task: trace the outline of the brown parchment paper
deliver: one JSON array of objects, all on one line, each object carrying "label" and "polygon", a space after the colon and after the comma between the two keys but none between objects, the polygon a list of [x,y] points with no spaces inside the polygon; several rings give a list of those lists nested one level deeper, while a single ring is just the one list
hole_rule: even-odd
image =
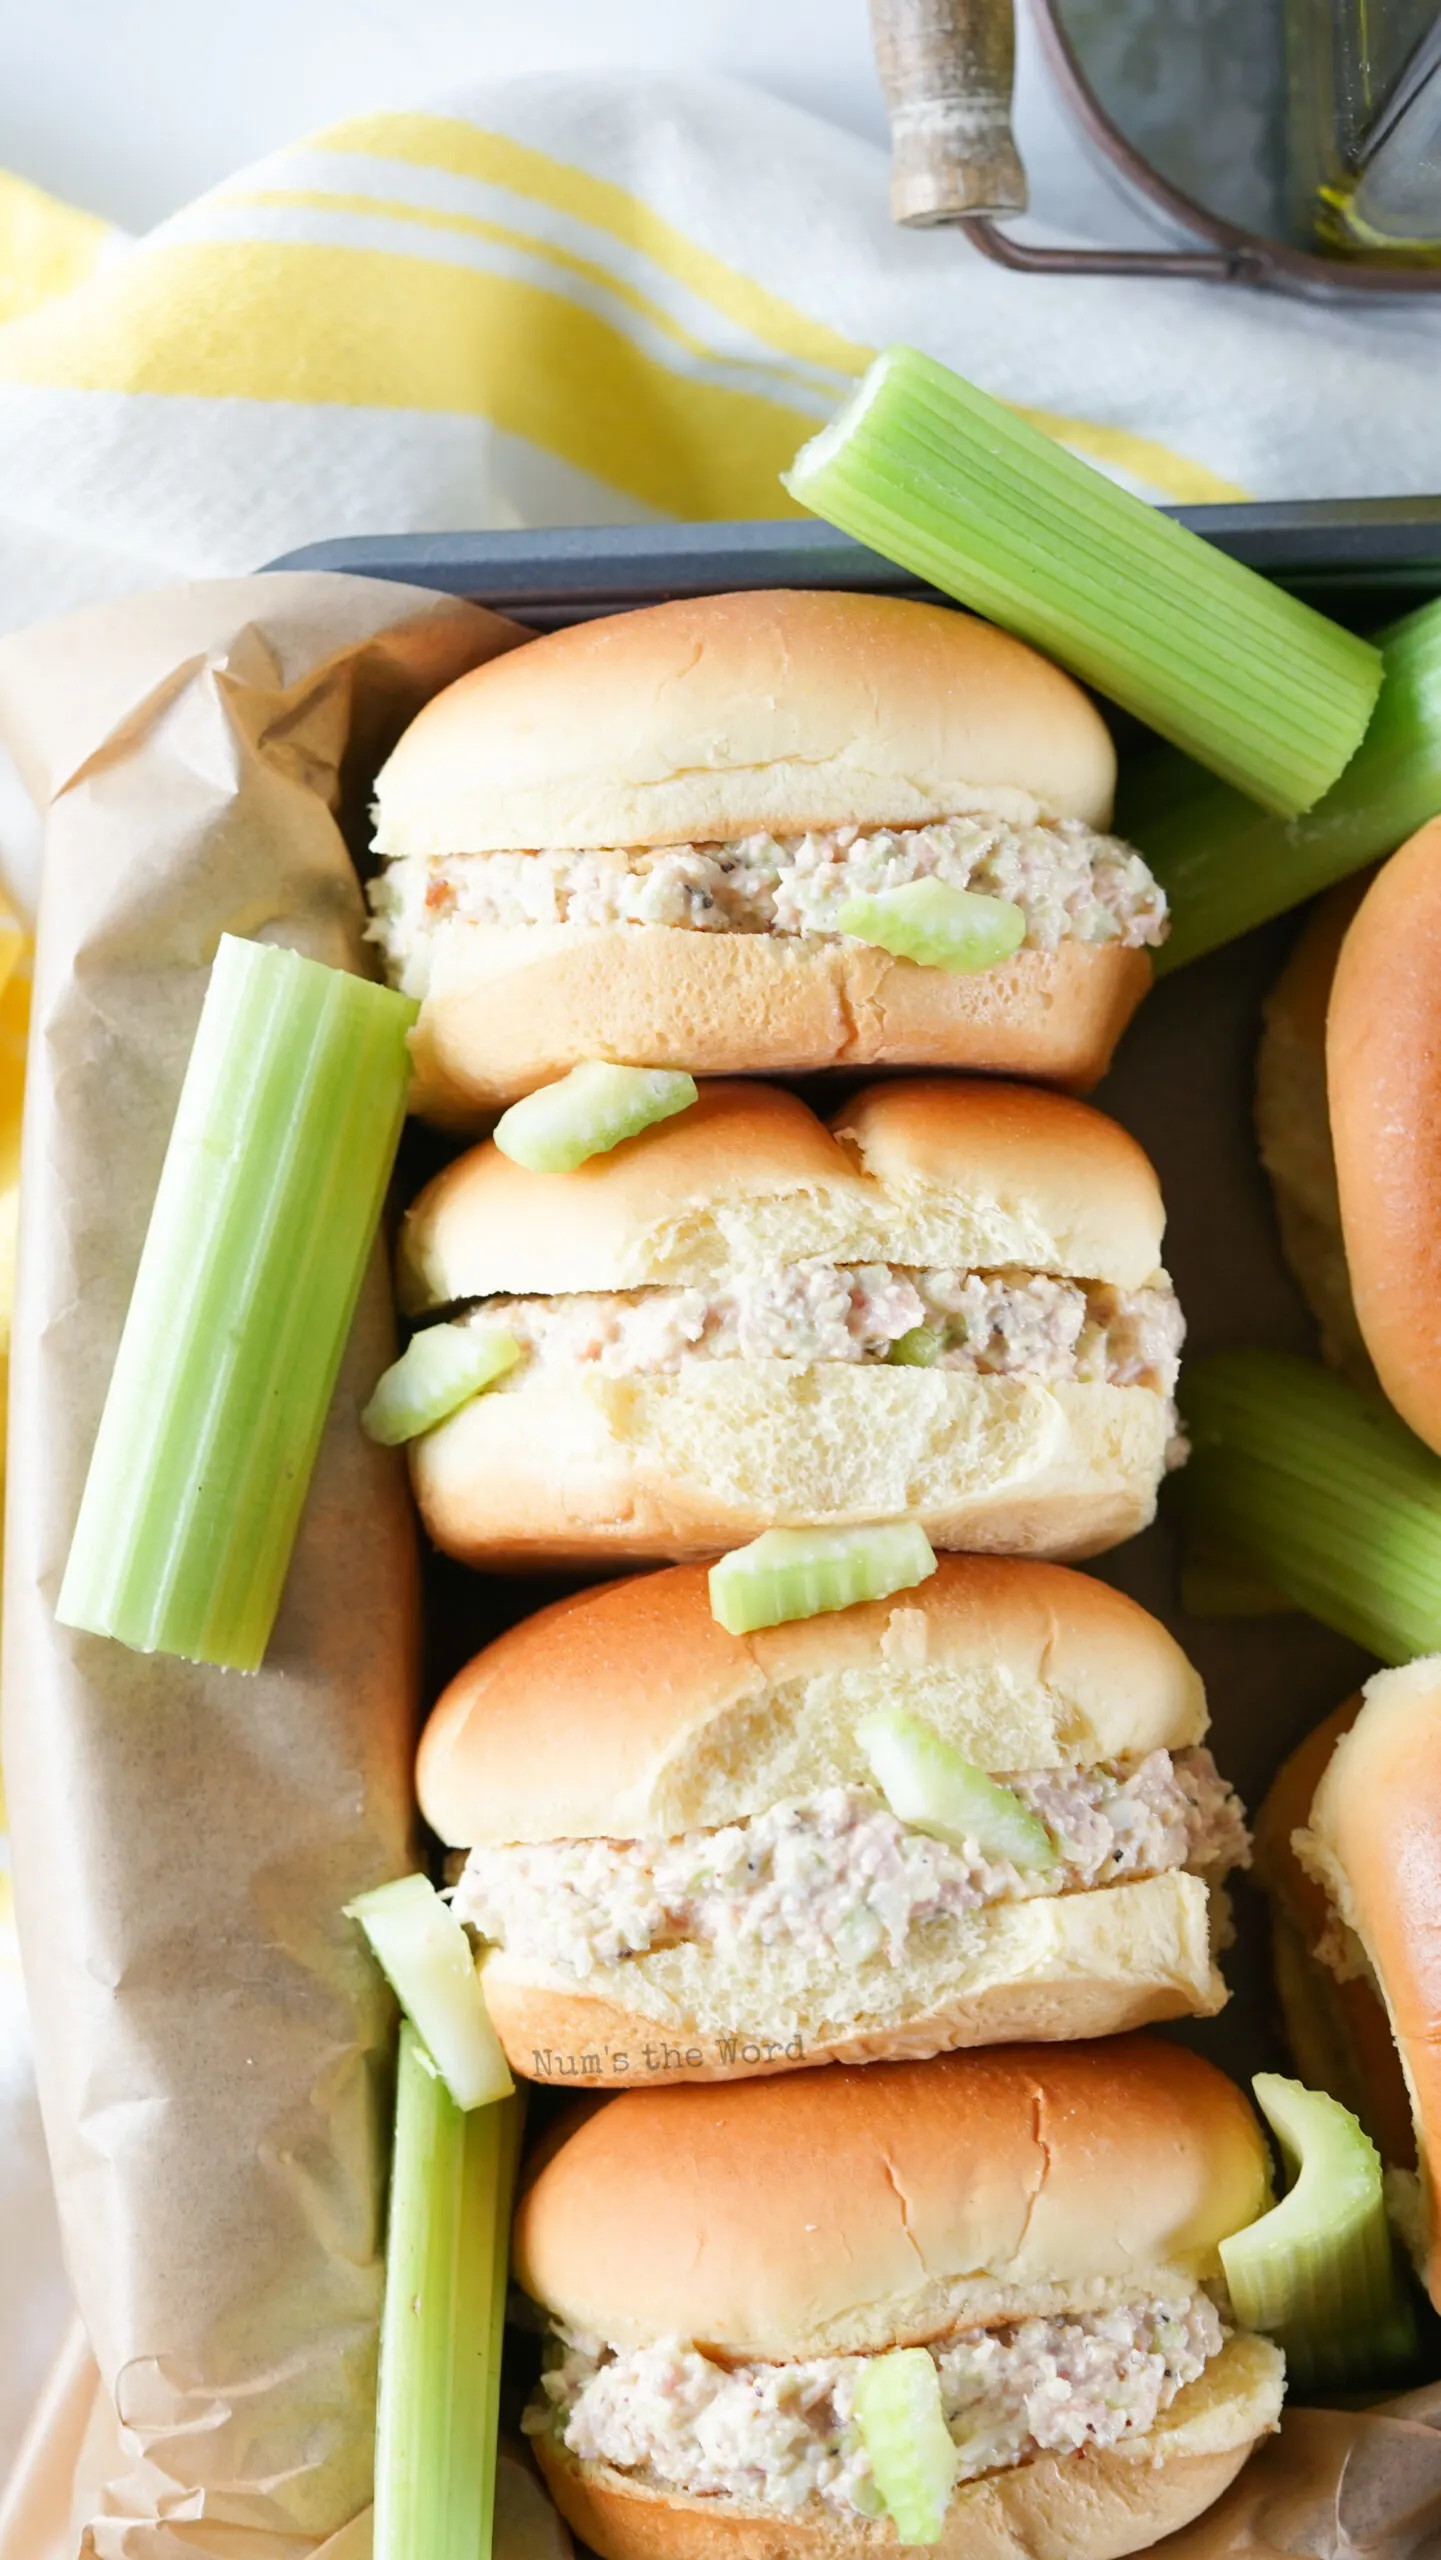
[{"label": "brown parchment paper", "polygon": [[281,941],[338,966],[364,968],[363,899],[335,813],[348,757],[359,781],[429,692],[523,634],[475,608],[380,582],[283,573],[140,598],[7,643],[0,658],[0,721],[48,818],[25,1133],[12,1390],[3,1667],[4,1743],[18,1916],[67,2265],[124,2451],[76,2520],[76,2546],[110,2560],[300,2560],[366,2509],[370,2492],[389,2006],[341,1904],[411,1861],[410,1757],[417,1704],[417,1556],[401,1468],[359,1434],[356,1411],[393,1343],[384,1257],[374,1260],[265,1669],[252,1678],[148,1658],[56,1628],[52,1608],[207,973],[221,931]]},{"label": "brown parchment paper", "polygon": [[[137,600],[0,647],[0,721],[41,799],[52,793],[26,1141],[7,1545],[4,1711],[19,1911],[68,2260],[103,2385],[76,2469],[71,2547],[130,2560],[366,2560],[387,2010],[339,1908],[348,1894],[407,1863],[414,1680],[412,1551],[399,1470],[358,1438],[354,1408],[389,1347],[384,1275],[373,1272],[269,1664],[256,1681],[150,1663],[56,1632],[50,1610],[210,955],[221,929],[267,934],[357,966],[361,903],[332,807],[340,774],[356,806],[390,737],[425,693],[521,634],[472,608],[355,579],[268,576]],[[1159,1167],[1170,1211],[1167,1251],[1198,1350],[1247,1339],[1310,1348],[1307,1319],[1283,1269],[1249,1127],[1259,997],[1280,963],[1284,926],[1178,975],[1147,1002],[1098,1101],[1138,1134]],[[1441,2552],[1441,2385],[1372,2411],[1296,2409],[1212,2513],[1160,2547],[1173,2560],[1407,2560]],[[1370,1667],[1356,1650],[1299,1617],[1231,1627],[1182,1618],[1164,1526],[1093,1567],[1169,1620],[1206,1675],[1218,1760],[1254,1807],[1285,1751]],[[1226,2013],[1187,2035],[1238,2077],[1286,2062],[1276,2042],[1261,1910],[1241,1888]],[[552,1595],[431,1569],[431,1685],[502,1623]]]}]

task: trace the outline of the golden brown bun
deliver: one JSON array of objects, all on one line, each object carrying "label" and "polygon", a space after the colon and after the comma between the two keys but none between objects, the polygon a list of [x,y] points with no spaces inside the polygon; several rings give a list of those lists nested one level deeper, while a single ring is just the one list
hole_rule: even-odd
[{"label": "golden brown bun", "polygon": [[402,1304],[413,1314],[471,1297],[670,1286],[724,1287],[737,1265],[821,1257],[970,1269],[1024,1268],[1139,1287],[1157,1276],[1165,1215],[1155,1172],[1135,1139],[1089,1105],[1022,1085],[909,1078],[858,1092],[826,1129],[796,1096],[766,1084],[725,1082],[705,1088],[695,1106],[565,1175],[528,1172],[487,1141],[457,1159],[420,1194],[403,1223],[398,1282]]},{"label": "golden brown bun", "polygon": [[1314,1795],[1339,1739],[1352,1725],[1363,1704],[1358,1694],[1313,1730],[1280,1768],[1257,1817],[1254,1832],[1254,1872],[1271,1902],[1275,1974],[1289,2044],[1301,2078],[1309,2086],[1326,2089],[1357,2115],[1388,2165],[1412,2167],[1415,2160],[1415,2142],[1405,2081],[1384,2006],[1371,1979],[1359,1973],[1343,1981],[1314,1954],[1333,1921],[1332,1905],[1322,1882],[1303,1867],[1293,1847],[1293,1834],[1307,1825]]},{"label": "golden brown bun", "polygon": [[1316,1790],[1297,1849],[1364,1950],[1379,1983],[1408,2086],[1415,2127],[1426,2257],[1423,2273],[1433,2300],[1441,2308],[1441,2251],[1437,2239],[1436,2186],[1441,2154],[1441,1656],[1375,1675],[1365,1686],[1363,1708],[1349,1731],[1338,1741]]},{"label": "golden brown bun", "polygon": [[972,1763],[996,1772],[1096,1762],[1197,1744],[1208,1726],[1202,1682],[1168,1631],[1132,1600],[1087,1576],[1039,1562],[949,1557],[914,1591],[736,1637],[711,1616],[705,1568],[690,1566],[633,1578],[558,1602],[509,1630],[455,1676],[428,1721],[417,1758],[417,1795],[427,1822],[446,1844],[460,1846],[588,1837],[665,1837],[739,1821],[816,1787],[870,1782],[855,1726],[882,1704],[917,1712]]},{"label": "golden brown bun", "polygon": [[596,1967],[582,1985],[570,1971],[496,1948],[485,1951],[481,1968],[487,2008],[513,2068],[524,2077],[571,2087],[661,2086],[749,2078],[825,2064],[924,2059],[942,2052],[1023,2041],[1058,2043],[1116,2034],[1182,2016],[1213,2015],[1225,2004],[1226,1988],[1211,1961],[1208,1888],[1198,1876],[1171,1871],[1152,1878],[1061,1896],[1006,1903],[928,1923],[899,1963],[886,1955],[818,1957],[790,1945],[745,1944],[725,1954],[705,1943],[686,1942]]},{"label": "golden brown bun", "polygon": [[919,1519],[935,1548],[1083,1561],[1133,1536],[1154,1518],[1171,1425],[1166,1400],[1152,1389],[864,1364],[699,1360],[676,1373],[621,1378],[529,1366],[499,1391],[480,1395],[409,1447],[412,1484],[427,1532],[440,1550],[485,1570],[605,1566],[714,1556],[777,1526],[840,1526],[902,1516]]},{"label": "golden brown bun", "polygon": [[[711,842],[760,828],[786,833],[838,824],[905,825],[972,810],[1030,823],[1042,815],[1109,824],[1115,758],[1106,727],[1082,691],[1042,657],[990,626],[945,608],[857,595],[782,591],[679,601],[568,628],[438,695],[408,730],[377,781],[377,846],[387,856]],[[1015,1073],[1083,1087],[1097,1081],[1152,975],[1146,952],[1104,944],[1025,952],[993,971],[955,976],[848,942],[626,926],[491,928],[456,918],[441,927],[414,1045],[414,1109],[441,1122],[467,1127],[589,1057],[683,1067],[699,1074],[806,1071],[841,1065],[933,1065]]]},{"label": "golden brown bun", "polygon": [[[1238,2335],[1177,2398],[1149,2433],[1104,2450],[1048,2456],[964,2483],[953,2492],[937,2551],[941,2560],[1112,2560],[1150,2548],[1213,2505],[1237,2474],[1257,2440],[1278,2424],[1284,2381],[1282,2357],[1266,2339]],[[534,2445],[556,2506],[578,2536],[604,2560],[888,2560],[900,2547],[890,2524],[814,2513],[778,2515],[732,2501],[649,2490],[600,2463],[582,2463],[545,2436]]]},{"label": "golden brown bun", "polygon": [[558,2320],[628,2348],[676,2335],[726,2355],[782,2361],[916,2344],[958,2325],[1186,2289],[1218,2270],[1218,2241],[1258,2216],[1267,2202],[1267,2153],[1244,2095],[1201,2058],[1158,2039],[1135,2037],[1098,2044],[1028,2046],[623,2095],[589,2113],[534,2177],[516,2211],[513,2266],[518,2282]]},{"label": "golden brown bun", "polygon": [[1317,902],[1286,965],[1266,1001],[1257,1063],[1256,1122],[1262,1160],[1272,1180],[1283,1252],[1317,1320],[1324,1358],[1360,1385],[1374,1388],[1375,1376],[1358,1325],[1346,1263],[1327,1101],[1326,1068],[1326,1015],[1336,963],[1343,940],[1373,875],[1369,871],[1343,882]]},{"label": "golden brown bun", "polygon": [[[412,1480],[427,1531],[443,1551],[484,1567],[692,1558],[742,1543],[769,1527],[917,1516],[938,1547],[1081,1559],[1129,1537],[1152,1518],[1170,1429],[1166,1400],[1149,1388],[865,1364],[732,1359],[684,1362],[676,1372],[610,1376],[582,1364],[529,1362],[495,1392],[475,1398],[410,1447]],[[464,1155],[423,1192],[406,1219],[399,1258],[401,1302],[416,1311],[476,1296],[690,1285],[722,1291],[735,1267],[817,1256],[984,1269],[1013,1265],[1135,1286],[1157,1278],[1164,1214],[1155,1174],[1134,1139],[1085,1104],[1023,1086],[912,1079],[858,1093],[827,1131],[795,1097],[766,1086],[726,1084],[707,1090],[693,1109],[565,1176],[527,1173],[489,1143]]]},{"label": "golden brown bun", "polygon": [[426,705],[376,780],[377,849],[386,856],[547,848],[640,847],[845,824],[911,824],[972,808],[1108,823],[1116,768],[1107,727],[1081,689],[1043,657],[990,625],[943,607],[849,593],[774,590],[682,600],[573,625],[454,683]]},{"label": "golden brown bun", "polygon": [[1360,1330],[1384,1392],[1404,1419],[1431,1448],[1441,1450],[1441,820],[1433,820],[1381,867],[1346,935],[1336,971],[1328,1017],[1327,1076],[1345,1250]]},{"label": "golden brown bun", "polygon": [[[947,1558],[917,1591],[737,1639],[711,1617],[704,1568],[677,1568],[562,1602],[510,1631],[455,1678],[428,1723],[419,1752],[417,1791],[429,1824],[452,1845],[584,1837],[670,1837],[743,1819],[789,1797],[870,1777],[854,1728],[883,1703],[918,1711],[974,1764],[997,1770],[1092,1762],[1196,1743],[1206,1728],[1202,1684],[1167,1632],[1130,1600],[1083,1576],[1028,1562]],[[930,1924],[902,1964],[887,1956],[818,1958],[790,1947],[675,1945],[598,1967],[582,1985],[566,1970],[493,1948],[482,1959],[487,2006],[514,2067],[526,2076],[586,2086],[728,2078],[811,2063],[925,2055],[980,2043],[1102,2035],[1184,2014],[1212,2014],[1225,1996],[1210,1959],[1207,1888],[1196,1876],[1172,1874],[1099,1891],[1006,1905]]]},{"label": "golden brown bun", "polygon": [[1149,953],[1119,943],[1062,942],[1055,950],[1027,949],[992,969],[960,974],[920,965],[853,940],[703,932],[644,925],[492,927],[461,919],[443,926],[435,968],[412,1039],[412,1110],[441,1126],[473,1129],[519,1098],[592,1058],[683,1069],[704,1077],[744,1072],[786,1075],[843,1067],[938,1067],[1023,1076],[1085,1091],[1105,1073],[1119,1038],[1153,980]]}]

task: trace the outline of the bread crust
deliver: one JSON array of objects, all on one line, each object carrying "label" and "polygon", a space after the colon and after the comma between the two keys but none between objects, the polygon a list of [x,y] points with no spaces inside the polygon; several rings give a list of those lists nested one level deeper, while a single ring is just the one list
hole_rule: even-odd
[{"label": "bread crust", "polygon": [[1027,949],[992,969],[960,974],[915,963],[850,939],[693,931],[650,925],[492,927],[455,917],[439,929],[433,977],[412,1036],[412,1110],[440,1126],[472,1130],[524,1095],[592,1057],[688,1070],[697,1076],[806,1073],[841,1067],[936,1067],[1021,1076],[1084,1092],[1105,1074],[1119,1038],[1153,981],[1149,954],[1123,944],[1064,941],[1054,950]]},{"label": "bread crust", "polygon": [[1263,1006],[1263,1029],[1257,1057],[1255,1116],[1261,1155],[1273,1187],[1283,1252],[1319,1326],[1323,1357],[1359,1385],[1375,1390],[1375,1376],[1358,1325],[1346,1261],[1327,1100],[1326,1015],[1340,947],[1373,876],[1369,871],[1340,883],[1315,905],[1287,963]]},{"label": "bread crust", "polygon": [[1351,1729],[1363,1705],[1358,1693],[1310,1733],[1279,1769],[1254,1825],[1254,1872],[1272,1904],[1274,1972],[1291,2053],[1307,2086],[1324,2087],[1357,2115],[1388,2165],[1413,2167],[1416,2155],[1409,2097],[1386,2010],[1373,1981],[1361,1973],[1342,1980],[1315,1953],[1334,1917],[1334,1906],[1321,1880],[1300,1864],[1292,1836],[1307,1826],[1315,1794],[1340,1738]]},{"label": "bread crust", "polygon": [[[1047,2456],[961,2484],[952,2495],[937,2551],[941,2560],[1113,2560],[1150,2548],[1210,2507],[1231,2483],[1261,2436],[1277,2424],[1282,2388],[1278,2351],[1257,2338],[1232,2339],[1198,2382],[1185,2388],[1149,2435],[1103,2450]],[[890,2523],[822,2514],[779,2515],[729,2501],[653,2491],[598,2463],[582,2463],[545,2435],[533,2444],[555,2504],[578,2537],[605,2560],[885,2560],[902,2548]]]},{"label": "bread crust", "polygon": [[1107,728],[1081,687],[1021,641],[952,608],[841,591],[760,590],[679,600],[573,625],[528,644],[508,665],[460,679],[434,698],[411,724],[376,781],[377,849],[387,856],[449,852],[654,845],[723,839],[759,828],[790,832],[839,824],[913,824],[973,807],[1074,817],[1102,829],[1109,821],[1116,760]]},{"label": "bread crust", "polygon": [[586,1837],[667,1837],[744,1818],[813,1784],[846,1784],[870,1778],[853,1727],[874,1705],[907,1703],[975,1763],[997,1771],[1099,1761],[1197,1744],[1208,1728],[1203,1683],[1169,1632],[1134,1601],[1091,1577],[1039,1561],[946,1555],[926,1582],[897,1596],[735,1637],[711,1615],[706,1567],[682,1566],[581,1593],[527,1618],[477,1655],[451,1682],[428,1719],[416,1763],[419,1804],[430,1827],[450,1846]]},{"label": "bread crust", "polygon": [[440,1550],[484,1570],[700,1559],[745,1543],[774,1526],[825,1526],[909,1516],[922,1522],[934,1547],[1078,1562],[1134,1536],[1154,1518],[1170,1429],[1166,1399],[1149,1388],[1069,1381],[1046,1387],[1032,1380],[868,1364],[737,1361],[696,1362],[675,1375],[612,1379],[566,1370],[518,1373],[515,1386],[478,1397],[409,1446],[412,1485],[426,1530]]},{"label": "bread crust", "polygon": [[1380,1985],[1411,2099],[1426,2245],[1424,2277],[1433,2302],[1441,2309],[1441,2261],[1436,2194],[1441,2165],[1441,1739],[1441,1656],[1379,1674],[1366,1684],[1362,1712],[1337,1743],[1316,1790],[1300,1846],[1303,1861],[1319,1874],[1346,1923],[1359,1938]]},{"label": "bread crust", "polygon": [[1383,1389],[1396,1409],[1430,1447],[1441,1452],[1441,997],[1441,825],[1441,818],[1421,829],[1380,869],[1349,928],[1336,969],[1327,1026],[1327,1079],[1345,1251],[1360,1330]]},{"label": "bread crust", "polygon": [[1142,1148],[1116,1123],[1078,1100],[1008,1082],[908,1078],[857,1092],[826,1128],[797,1096],[764,1084],[727,1080],[705,1088],[695,1106],[564,1175],[529,1172],[488,1141],[457,1158],[420,1193],[403,1222],[397,1273],[401,1305],[412,1314],[476,1297],[681,1286],[725,1288],[737,1268],[817,1257],[972,1269],[1019,1267],[1138,1288],[1158,1276],[1165,1220],[1158,1180]]},{"label": "bread crust", "polygon": [[724,2355],[783,2361],[921,2342],[967,2320],[1002,2320],[1040,2299],[1057,2309],[1189,2287],[1218,2270],[1217,2242],[1256,2216],[1266,2203],[1268,2166],[1259,2126],[1242,2092],[1198,2055],[1145,2035],[1081,2044],[1024,2045],[711,2084],[634,2090],[590,2111],[531,2181],[516,2211],[513,2264],[518,2283],[564,2324],[630,2348],[667,2335],[691,2338]]},{"label": "bread crust", "polygon": [[728,1963],[708,1946],[679,1947],[603,1969],[600,1987],[493,1948],[481,1965],[486,2006],[514,2071],[527,2079],[590,2090],[740,2080],[831,2064],[927,2059],[938,2054],[1023,2041],[1056,2043],[1106,2037],[1183,2016],[1215,2015],[1226,1991],[1210,1960],[1207,1887],[1197,1876],[1173,1873],[1070,1895],[999,1904],[929,1933],[923,1954],[901,1969],[777,1960],[772,1950]]}]

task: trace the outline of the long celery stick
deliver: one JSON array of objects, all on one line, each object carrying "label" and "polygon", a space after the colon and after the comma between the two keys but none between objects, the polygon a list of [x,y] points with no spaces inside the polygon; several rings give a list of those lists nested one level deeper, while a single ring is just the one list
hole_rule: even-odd
[{"label": "long celery stick", "polygon": [[150,1650],[244,1670],[257,1669],[265,1653],[403,1121],[409,1073],[406,1036],[418,1008],[410,999],[290,952],[224,936],[217,952],[94,1449],[57,1610],[62,1623]]},{"label": "long celery stick", "polygon": [[1154,957],[1158,972],[1167,972],[1220,946],[1393,850],[1441,809],[1441,605],[1440,601],[1420,608],[1379,637],[1386,673],[1364,742],[1337,782],[1309,812],[1289,820],[1270,814],[1184,757],[1164,749],[1135,769],[1132,788],[1123,792],[1118,827],[1140,849],[1169,896],[1170,936]]},{"label": "long celery stick", "polygon": [[803,447],[784,483],[800,503],[1038,646],[1263,804],[1288,815],[1309,808],[1338,776],[1361,742],[1382,680],[1378,651],[1122,490],[943,366],[905,346],[883,352],[829,427]]},{"label": "long celery stick", "polygon": [[1294,2182],[1278,2205],[1220,2243],[1220,2255],[1238,2322],[1274,2336],[1286,2352],[1289,2383],[1300,2388],[1376,2380],[1414,2355],[1417,2339],[1411,2303],[1398,2277],[1385,2207],[1380,2156],[1354,2116],[1332,2097],[1277,2074],[1261,2073],[1252,2082],[1257,2101],[1278,2141]]},{"label": "long celery stick", "polygon": [[1441,1463],[1380,1400],[1362,1394],[1314,1362],[1260,1351],[1222,1353],[1187,1370],[1180,1400],[1194,1453],[1178,1481],[1176,1497],[1192,1535],[1237,1557],[1290,1602],[1394,1664],[1441,1649]]},{"label": "long celery stick", "polygon": [[374,2560],[490,2560],[495,2491],[500,2373],[511,2214],[522,2119],[518,2096],[465,2113],[456,2107],[412,2025],[401,2026],[381,2340],[375,2481]]}]

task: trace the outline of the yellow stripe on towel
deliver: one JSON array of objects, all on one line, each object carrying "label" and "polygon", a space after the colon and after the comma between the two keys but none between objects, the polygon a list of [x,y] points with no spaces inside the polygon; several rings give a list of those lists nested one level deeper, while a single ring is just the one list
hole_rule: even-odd
[{"label": "yellow stripe on towel", "polygon": [[634,340],[568,299],[496,273],[384,253],[273,242],[157,245],[108,276],[103,298],[88,287],[48,317],[0,332],[0,379],[175,396],[440,410],[482,415],[668,516],[705,518],[796,513],[777,478],[816,423],[816,415],[671,370],[643,353]]},{"label": "yellow stripe on towel", "polygon": [[94,271],[109,235],[109,226],[100,219],[56,199],[20,177],[0,169],[0,325],[72,291]]}]

